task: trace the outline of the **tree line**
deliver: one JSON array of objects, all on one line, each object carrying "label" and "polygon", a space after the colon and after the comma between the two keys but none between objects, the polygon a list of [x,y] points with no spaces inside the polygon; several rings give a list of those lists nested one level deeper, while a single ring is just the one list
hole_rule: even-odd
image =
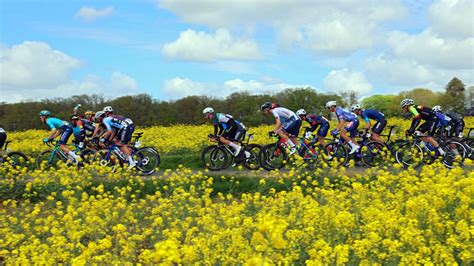
[{"label": "tree line", "polygon": [[[337,93],[322,93],[310,88],[289,88],[273,95],[267,94],[255,95],[248,92],[236,92],[225,98],[214,98],[206,96],[190,96],[172,101],[159,101],[146,94],[119,97],[114,99],[107,99],[100,95],[79,95],[66,98],[56,98],[33,102],[25,102],[10,104],[0,103],[0,125],[9,130],[21,130],[45,128],[39,121],[38,112],[44,109],[51,110],[52,116],[68,120],[76,104],[81,104],[80,113],[89,110],[97,111],[108,105],[112,106],[117,113],[131,118],[135,124],[142,126],[184,124],[201,124],[206,123],[202,115],[202,110],[206,107],[211,106],[218,112],[228,113],[245,124],[251,126],[273,122],[272,118],[263,116],[260,110],[260,105],[267,101],[276,102],[283,106],[295,111],[302,108],[311,113],[329,116],[328,112],[325,108],[325,102],[335,100],[341,105],[347,107],[359,101],[356,92],[352,91]],[[417,104],[430,106],[441,105],[446,109],[453,109],[461,112],[465,112],[464,103],[464,84],[459,80],[455,78],[446,87],[446,92],[442,93],[420,88],[402,92],[397,95],[374,95],[363,99],[359,102],[366,108],[378,109],[387,116],[402,116],[402,111],[399,105],[402,98],[413,98]]]}]

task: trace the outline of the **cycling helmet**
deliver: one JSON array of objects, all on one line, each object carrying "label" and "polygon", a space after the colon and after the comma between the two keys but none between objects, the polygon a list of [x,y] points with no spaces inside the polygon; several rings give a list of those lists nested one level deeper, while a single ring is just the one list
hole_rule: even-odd
[{"label": "cycling helmet", "polygon": [[204,108],[202,113],[205,115],[209,114],[214,113],[214,109],[211,107],[208,107]]},{"label": "cycling helmet", "polygon": [[79,118],[79,116],[77,115],[71,115],[70,118],[70,120],[78,120]]},{"label": "cycling helmet", "polygon": [[265,103],[261,105],[261,111],[265,111],[264,110],[272,108],[273,106],[271,102],[265,102]]},{"label": "cycling helmet", "polygon": [[358,104],[355,104],[351,106],[351,111],[360,110],[361,108],[362,107]]},{"label": "cycling helmet", "polygon": [[112,107],[111,106],[107,106],[103,108],[103,112],[113,112],[114,111]]},{"label": "cycling helmet", "polygon": [[84,115],[87,116],[91,115],[92,116],[96,114],[94,113],[96,112],[92,111],[89,110],[85,112]]},{"label": "cycling helmet", "polygon": [[328,101],[326,104],[326,108],[328,108],[328,109],[332,107],[337,105],[336,101]]},{"label": "cycling helmet", "polygon": [[298,111],[297,109],[296,115],[301,116],[303,116],[307,114],[305,110],[303,109],[299,109]]},{"label": "cycling helmet", "polygon": [[442,112],[442,107],[438,105],[436,107],[435,105],[432,109],[433,111],[438,112]]},{"label": "cycling helmet", "polygon": [[103,111],[99,111],[95,113],[94,121],[97,122],[98,122],[99,118],[101,118],[105,117],[105,112]]},{"label": "cycling helmet", "polygon": [[39,112],[39,116],[50,116],[51,112],[50,114],[50,111],[46,110],[43,110]]},{"label": "cycling helmet", "polygon": [[411,99],[406,99],[402,100],[400,104],[401,108],[403,108],[407,106],[415,104],[413,103],[415,102]]}]

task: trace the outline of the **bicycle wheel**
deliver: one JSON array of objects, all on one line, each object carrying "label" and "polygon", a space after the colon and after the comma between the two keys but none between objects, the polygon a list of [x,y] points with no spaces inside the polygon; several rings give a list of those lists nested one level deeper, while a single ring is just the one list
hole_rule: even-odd
[{"label": "bicycle wheel", "polygon": [[284,148],[277,144],[273,143],[274,144],[270,144],[263,146],[259,154],[260,165],[265,169],[271,171],[269,170],[274,170],[283,168],[288,162],[288,156]]},{"label": "bicycle wheel", "polygon": [[46,170],[48,169],[57,167],[57,166],[60,161],[64,161],[64,160],[61,156],[58,151],[54,152],[54,155],[52,150],[46,150],[39,154],[36,160],[36,165],[37,169],[42,170]]},{"label": "bicycle wheel", "polygon": [[406,142],[404,143],[399,145],[397,150],[396,151],[395,155],[396,161],[406,167],[412,166],[414,168],[419,166],[423,163],[423,159],[424,153],[422,149],[419,145],[411,143],[412,142]]},{"label": "bicycle wheel", "polygon": [[82,150],[80,154],[81,160],[82,158],[83,163],[88,164],[89,164],[93,161],[95,156],[97,152],[97,150],[87,148],[87,149]]},{"label": "bicycle wheel", "polygon": [[15,168],[16,168],[28,167],[28,157],[24,154],[23,153],[14,151],[15,152],[10,152],[6,155],[7,159],[11,165]]},{"label": "bicycle wheel", "polygon": [[307,168],[311,170],[313,170],[316,168],[316,164],[320,154],[320,150],[316,147],[313,145],[312,145],[307,148],[305,147],[301,156],[302,156],[303,159]]},{"label": "bicycle wheel", "polygon": [[376,141],[372,141],[367,143],[361,147],[361,159],[364,164],[369,167],[373,167],[381,165],[385,162],[386,162],[388,150],[384,144],[380,142]]},{"label": "bicycle wheel", "polygon": [[211,145],[204,149],[201,155],[201,160],[206,168],[212,171],[216,171],[224,169],[230,166],[233,160],[233,159],[232,155],[227,152],[224,148],[219,147],[216,145]]},{"label": "bicycle wheel", "polygon": [[467,156],[467,151],[465,147],[460,142],[454,141],[448,141],[443,145],[443,149],[444,149],[446,153],[443,156],[442,162],[445,166],[449,168],[453,168],[455,166],[462,166],[464,162],[464,160]]},{"label": "bicycle wheel", "polygon": [[338,165],[345,165],[347,162],[349,157],[349,153],[346,147],[338,142],[333,142],[328,144],[327,144],[324,149],[326,153],[327,160],[329,163],[334,162],[338,162]]},{"label": "bicycle wheel", "polygon": [[149,175],[153,174],[156,170],[160,163],[160,159],[158,153],[154,149],[149,147],[145,147],[140,149],[136,151],[133,157],[137,163],[136,168],[140,171],[142,175]]},{"label": "bicycle wheel", "polygon": [[260,145],[256,144],[248,144],[250,145],[245,146],[242,154],[245,156],[243,163],[244,167],[245,167],[250,170],[255,170],[259,169],[260,165],[259,154],[262,148]]}]

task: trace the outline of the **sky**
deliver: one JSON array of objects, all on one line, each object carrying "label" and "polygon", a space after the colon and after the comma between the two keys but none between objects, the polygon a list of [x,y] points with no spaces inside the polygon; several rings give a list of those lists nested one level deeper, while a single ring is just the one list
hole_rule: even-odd
[{"label": "sky", "polygon": [[311,87],[320,92],[339,92],[354,90],[362,97],[376,94],[389,94],[420,87],[441,91],[455,75],[469,86],[474,84],[474,0],[226,0],[132,0],[117,1],[0,0],[0,102],[10,103],[85,94],[100,94],[107,98],[146,93],[158,100],[173,100],[192,95],[204,95],[212,97],[225,97],[235,92],[246,91],[253,93],[276,93],[286,88]]}]

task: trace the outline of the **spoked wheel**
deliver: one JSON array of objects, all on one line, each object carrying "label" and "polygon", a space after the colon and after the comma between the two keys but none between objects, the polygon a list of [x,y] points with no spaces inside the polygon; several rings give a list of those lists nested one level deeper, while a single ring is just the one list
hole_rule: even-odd
[{"label": "spoked wheel", "polygon": [[369,167],[373,167],[378,166],[383,164],[387,161],[388,155],[388,150],[384,144],[380,142],[376,141],[371,141],[361,147],[361,159],[364,164]]},{"label": "spoked wheel", "polygon": [[279,145],[277,145],[273,143],[274,144],[270,144],[263,146],[259,154],[259,158],[261,166],[265,169],[268,170],[282,169],[288,162],[288,156],[284,148]]},{"label": "spoked wheel", "polygon": [[6,156],[7,163],[10,163],[15,169],[24,167],[28,167],[28,157],[24,154],[20,152],[14,152],[9,152]]},{"label": "spoked wheel", "polygon": [[460,143],[456,141],[448,141],[448,142],[444,144],[445,155],[443,157],[442,162],[445,166],[449,168],[453,168],[455,166],[462,166],[467,155],[467,151],[465,147]]},{"label": "spoked wheel", "polygon": [[232,155],[227,152],[224,148],[219,147],[216,145],[211,145],[204,149],[201,155],[201,160],[206,168],[212,171],[216,171],[228,168],[231,164],[233,160],[233,159]]},{"label": "spoked wheel", "polygon": [[314,145],[312,145],[307,148],[304,149],[302,154],[301,155],[304,161],[307,168],[311,170],[314,170],[316,167],[317,161],[320,156],[321,150],[317,147]]},{"label": "spoked wheel", "polygon": [[84,164],[91,164],[89,163],[93,162],[95,156],[98,151],[93,149],[87,149],[89,148],[82,150],[80,154],[81,159]]},{"label": "spoked wheel", "polygon": [[400,144],[397,149],[395,155],[397,162],[401,164],[405,167],[410,167],[408,166],[417,167],[421,165],[423,161],[424,153],[420,146],[417,145],[409,142],[405,142],[404,144]]},{"label": "spoked wheel", "polygon": [[160,158],[157,151],[152,148],[141,148],[135,152],[134,156],[133,156],[135,160],[137,163],[136,167],[142,174],[143,175],[149,175],[153,174],[156,170],[160,163]]},{"label": "spoked wheel", "polygon": [[260,145],[256,144],[250,144],[246,146],[245,146],[243,150],[243,157],[244,155],[243,163],[244,167],[245,167],[250,170],[256,170],[260,168],[260,165],[259,154],[262,148]]},{"label": "spoked wheel", "polygon": [[329,163],[336,162],[340,165],[345,165],[347,162],[349,157],[349,153],[346,147],[337,142],[334,142],[327,144],[324,149],[326,153],[327,160]]},{"label": "spoked wheel", "polygon": [[36,165],[37,169],[42,170],[46,170],[52,168],[56,168],[59,162],[63,160],[58,152],[53,153],[53,151],[51,150],[46,150],[39,154],[36,160]]}]

